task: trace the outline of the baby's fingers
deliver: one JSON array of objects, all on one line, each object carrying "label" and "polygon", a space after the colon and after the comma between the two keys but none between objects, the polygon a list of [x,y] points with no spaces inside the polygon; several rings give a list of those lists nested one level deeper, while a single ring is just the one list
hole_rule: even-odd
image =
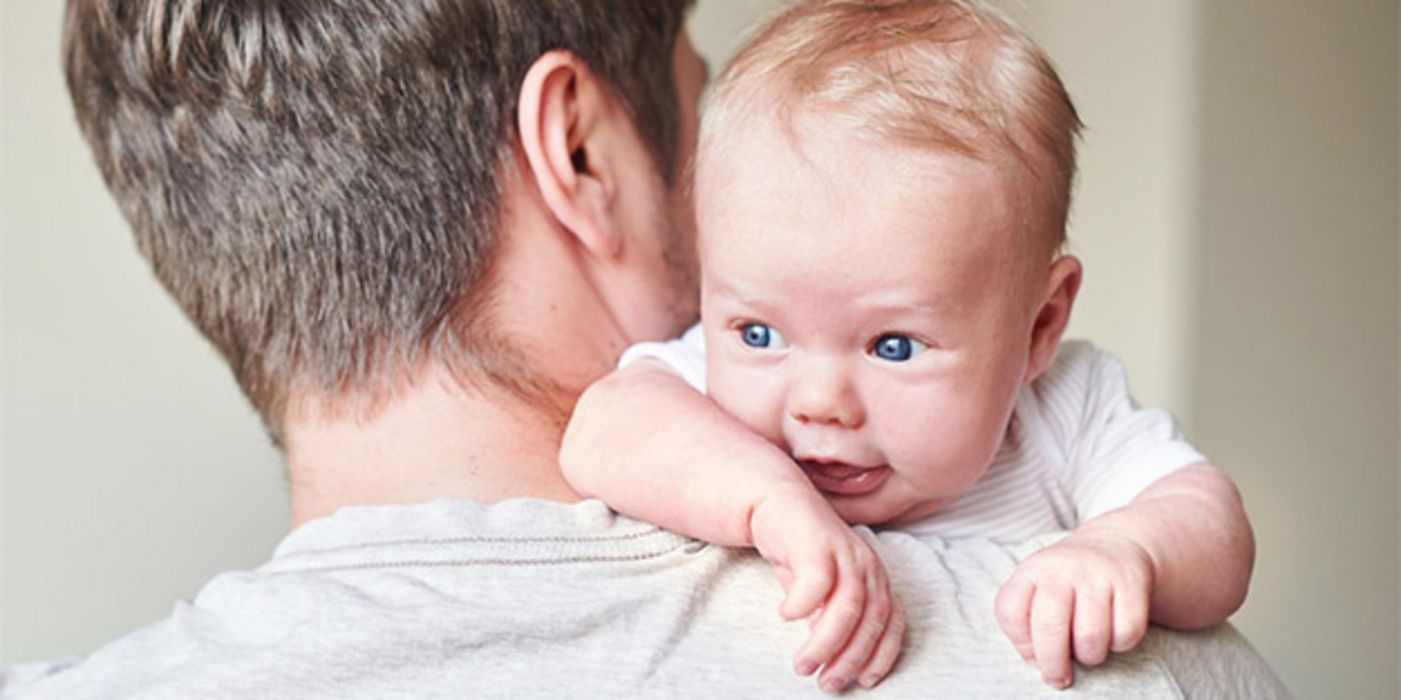
[{"label": "baby's fingers", "polygon": [[1087,666],[1097,666],[1106,660],[1110,647],[1112,630],[1111,607],[1112,594],[1109,588],[1085,587],[1076,592],[1074,607],[1074,617],[1072,638],[1076,660]]},{"label": "baby's fingers", "polygon": [[[779,611],[781,616],[787,620],[797,620],[808,616],[819,608],[832,592],[833,582],[833,565],[829,557],[817,557],[812,559],[795,562],[791,568],[790,582],[784,584],[786,594]],[[781,572],[780,577],[782,583],[784,576]]]},{"label": "baby's fingers", "polygon": [[1027,578],[1015,575],[999,589],[995,604],[996,618],[1001,628],[1024,660],[1031,661],[1034,657],[1030,624],[1031,608],[1035,587]]},{"label": "baby's fingers", "polygon": [[872,574],[866,577],[863,588],[867,593],[866,603],[860,619],[845,646],[835,658],[826,665],[819,680],[820,687],[829,692],[839,692],[858,679],[858,675],[874,654],[888,627],[892,610],[892,602],[887,584],[882,576]]},{"label": "baby's fingers", "polygon": [[1120,587],[1115,589],[1113,601],[1113,629],[1111,650],[1117,653],[1129,651],[1141,641],[1146,632],[1148,625],[1149,598],[1146,590],[1135,587]]},{"label": "baby's fingers", "polygon": [[858,681],[861,686],[868,689],[873,687],[889,673],[901,652],[906,624],[905,617],[897,602],[892,601],[892,610],[883,635],[874,653],[860,673]]},{"label": "baby's fingers", "polygon": [[798,654],[795,667],[800,675],[809,675],[822,665],[830,662],[844,646],[862,620],[866,602],[866,592],[863,587],[852,582],[841,582],[825,605],[812,628],[808,639]]},{"label": "baby's fingers", "polygon": [[1037,664],[1046,682],[1056,688],[1067,688],[1073,679],[1070,664],[1070,644],[1071,622],[1075,607],[1074,589],[1064,584],[1043,584],[1037,588],[1031,611],[1032,643]]}]

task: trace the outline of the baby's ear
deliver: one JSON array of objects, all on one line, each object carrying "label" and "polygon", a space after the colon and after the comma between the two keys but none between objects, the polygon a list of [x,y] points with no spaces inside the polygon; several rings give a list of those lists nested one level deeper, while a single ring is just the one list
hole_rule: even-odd
[{"label": "baby's ear", "polygon": [[1037,313],[1032,330],[1028,364],[1024,382],[1031,382],[1043,372],[1052,360],[1069,320],[1071,309],[1082,280],[1082,265],[1075,257],[1067,255],[1056,259],[1052,264],[1042,303]]}]

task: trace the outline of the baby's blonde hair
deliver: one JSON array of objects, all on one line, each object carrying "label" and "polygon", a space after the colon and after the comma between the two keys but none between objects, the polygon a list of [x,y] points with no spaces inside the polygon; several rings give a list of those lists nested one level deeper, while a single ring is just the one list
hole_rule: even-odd
[{"label": "baby's blonde hair", "polygon": [[1009,157],[1025,169],[1036,197],[1045,203],[1034,213],[1034,227],[1046,231],[1053,250],[1062,247],[1075,165],[1075,140],[1082,127],[1072,102],[1046,56],[1021,30],[996,10],[974,0],[810,0],[789,5],[770,17],[749,39],[716,82],[702,126],[699,158],[703,162],[718,140],[745,127],[741,120],[768,114],[786,123],[798,108],[807,108],[844,126],[915,147],[959,154],[991,162]]}]

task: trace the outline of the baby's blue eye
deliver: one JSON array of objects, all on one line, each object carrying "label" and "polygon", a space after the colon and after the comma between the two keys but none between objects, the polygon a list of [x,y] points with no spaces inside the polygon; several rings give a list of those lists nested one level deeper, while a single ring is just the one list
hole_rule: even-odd
[{"label": "baby's blue eye", "polygon": [[785,341],[777,331],[765,324],[759,323],[747,323],[739,328],[742,341],[747,345],[754,348],[776,348],[785,346]]},{"label": "baby's blue eye", "polygon": [[882,359],[893,362],[904,362],[928,348],[924,344],[907,336],[896,334],[887,334],[879,337],[876,341],[872,349],[873,354]]}]

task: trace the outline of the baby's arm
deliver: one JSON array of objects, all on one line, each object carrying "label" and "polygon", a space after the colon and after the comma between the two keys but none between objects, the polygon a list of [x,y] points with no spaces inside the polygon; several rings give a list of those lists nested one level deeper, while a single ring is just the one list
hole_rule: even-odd
[{"label": "baby's arm", "polygon": [[1199,629],[1223,622],[1244,603],[1253,565],[1255,547],[1253,534],[1235,483],[1216,467],[1201,463],[1184,467],[1158,480],[1124,508],[1104,514],[1081,526],[1107,535],[1116,533],[1141,545],[1153,561],[1153,590],[1150,603],[1150,620],[1177,629]]},{"label": "baby's arm", "polygon": [[786,454],[730,417],[658,360],[646,357],[614,372],[590,387],[578,401],[563,439],[559,462],[566,478],[581,495],[601,498],[615,510],[706,541],[727,546],[754,546],[751,530],[752,513],[773,493],[809,493],[813,489]]},{"label": "baby's arm", "polygon": [[1203,462],[1178,469],[1157,480],[1125,506],[1088,520],[1060,542],[1024,560],[998,594],[997,609],[999,622],[1025,658],[1035,661],[1048,683],[1062,688],[1071,682],[1071,657],[1091,667],[1104,661],[1109,651],[1126,652],[1140,641],[1150,620],[1174,628],[1195,629],[1223,622],[1244,601],[1254,557],[1254,538],[1235,485],[1223,472]]},{"label": "baby's arm", "polygon": [[595,383],[581,396],[564,436],[560,457],[563,474],[580,494],[600,498],[619,511],[716,544],[754,547],[775,566],[786,595],[780,611],[787,619],[809,618],[812,626],[808,641],[800,651],[794,666],[804,676],[824,665],[819,681],[826,690],[837,690],[856,680],[869,688],[889,671],[899,653],[904,623],[881,564],[869,545],[840,519],[786,454],[738,422],[657,359],[644,358]]}]

